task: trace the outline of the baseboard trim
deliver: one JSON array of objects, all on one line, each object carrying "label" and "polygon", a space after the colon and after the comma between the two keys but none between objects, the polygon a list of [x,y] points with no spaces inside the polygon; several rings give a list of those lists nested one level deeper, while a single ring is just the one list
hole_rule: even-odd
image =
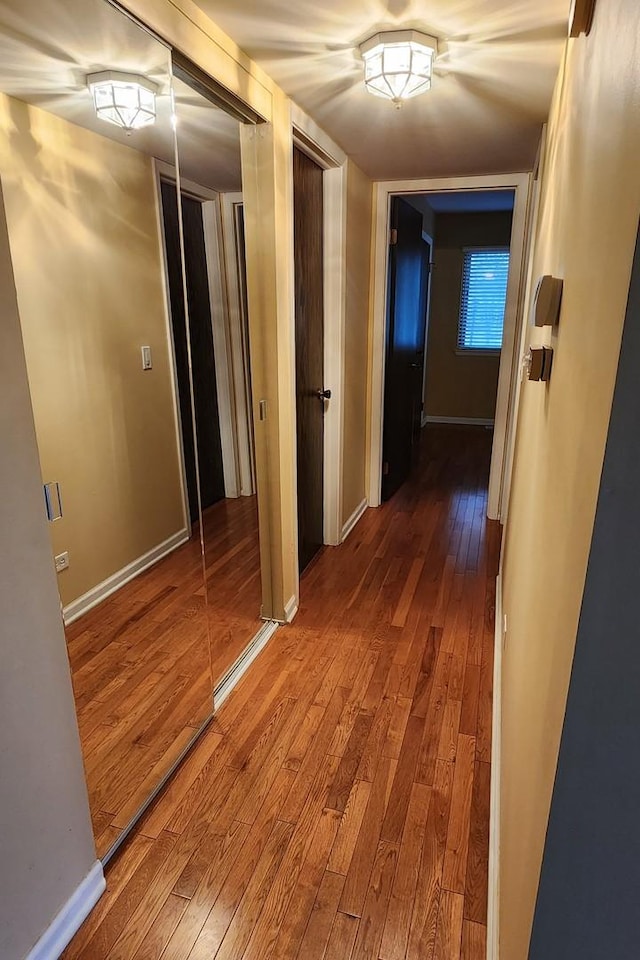
[{"label": "baseboard trim", "polygon": [[492,735],[490,798],[488,889],[487,939],[487,960],[499,960],[499,907],[500,885],[500,783],[501,761],[501,685],[503,641],[503,622],[502,579],[499,573],[496,582],[495,624],[493,686]]},{"label": "baseboard trim", "polygon": [[63,618],[66,625],[70,624],[86,613],[120,588],[183,544],[189,539],[189,530],[185,527],[149,551],[94,587],[83,595],[70,603],[63,610]]},{"label": "baseboard trim", "polygon": [[284,610],[284,622],[288,623],[292,622],[298,610],[298,600],[296,596],[292,595],[285,605]]},{"label": "baseboard trim", "polygon": [[365,512],[368,507],[368,502],[366,498],[364,498],[344,524],[341,533],[341,542],[345,541]]},{"label": "baseboard trim", "polygon": [[215,688],[213,693],[214,709],[216,712],[259,654],[264,648],[277,630],[279,626],[278,622],[272,620],[264,623],[252,640]]},{"label": "baseboard trim", "polygon": [[57,960],[86,919],[106,888],[106,884],[102,863],[98,860],[56,916],[45,932],[29,953],[26,960]]},{"label": "baseboard trim", "polygon": [[494,426],[494,419],[457,417],[435,416],[428,416],[422,415],[422,427],[429,423],[452,424],[483,426]]}]

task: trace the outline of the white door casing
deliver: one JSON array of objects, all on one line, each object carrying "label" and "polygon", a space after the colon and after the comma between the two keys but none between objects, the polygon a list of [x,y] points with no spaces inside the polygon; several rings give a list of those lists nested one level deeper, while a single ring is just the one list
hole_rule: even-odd
[{"label": "white door casing", "polygon": [[372,283],[373,296],[369,366],[369,384],[370,396],[368,450],[368,506],[377,507],[381,502],[383,417],[384,410],[385,341],[387,302],[388,245],[391,197],[395,195],[469,191],[514,190],[514,207],[510,249],[511,255],[500,366],[489,486],[488,515],[490,519],[501,519],[507,431],[514,428],[509,415],[514,402],[515,390],[520,367],[520,334],[523,318],[522,314],[525,236],[531,176],[528,172],[500,175],[397,181],[380,181],[375,185],[373,274]]}]

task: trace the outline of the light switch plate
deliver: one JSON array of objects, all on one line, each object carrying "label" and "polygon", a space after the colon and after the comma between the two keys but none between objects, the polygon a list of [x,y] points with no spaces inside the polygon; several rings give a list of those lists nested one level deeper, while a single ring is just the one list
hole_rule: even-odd
[{"label": "light switch plate", "polygon": [[141,346],[142,362],[142,370],[151,370],[153,366],[151,347],[149,346]]}]

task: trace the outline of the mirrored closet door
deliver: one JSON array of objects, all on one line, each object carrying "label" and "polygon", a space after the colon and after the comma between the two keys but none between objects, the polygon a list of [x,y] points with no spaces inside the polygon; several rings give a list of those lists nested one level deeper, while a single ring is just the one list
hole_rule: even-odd
[{"label": "mirrored closet door", "polygon": [[[174,62],[174,90],[181,189],[181,215],[191,347],[193,391],[198,449],[203,543],[212,673],[218,702],[226,680],[261,626],[261,582],[251,379],[251,356],[246,295],[245,247],[240,142],[240,121],[216,103],[216,90],[196,68],[184,67],[179,56]],[[161,173],[165,228],[168,239],[176,236],[178,220],[175,182],[171,170],[161,164]],[[171,298],[180,314],[180,293],[177,282]]]},{"label": "mirrored closet door", "polygon": [[[203,576],[203,532],[210,538],[209,499],[227,495],[208,471],[218,452],[199,454],[199,433],[207,443],[215,415],[213,395],[205,402],[192,392],[194,378],[213,376],[209,361],[200,358],[202,332],[189,333],[190,310],[179,306],[181,288],[191,294],[191,272],[184,273],[183,246],[194,260],[203,257],[200,234],[191,247],[192,206],[184,207],[185,243],[176,210],[166,212],[166,189],[159,169],[171,170],[174,209],[180,188],[170,50],[105,0],[75,0],[44,4],[37,0],[4,0],[0,12],[0,168],[52,546],[61,599],[97,852],[105,857],[211,715],[213,688],[207,594],[216,592],[216,575],[224,575],[224,551],[213,561],[207,539],[207,577]],[[203,527],[200,496],[206,509]]]}]

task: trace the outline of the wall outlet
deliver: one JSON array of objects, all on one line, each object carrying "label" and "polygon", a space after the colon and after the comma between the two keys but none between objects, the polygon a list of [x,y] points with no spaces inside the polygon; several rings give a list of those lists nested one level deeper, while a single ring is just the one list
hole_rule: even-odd
[{"label": "wall outlet", "polygon": [[54,557],[55,565],[56,572],[61,572],[69,567],[69,556],[68,551],[66,551]]}]

